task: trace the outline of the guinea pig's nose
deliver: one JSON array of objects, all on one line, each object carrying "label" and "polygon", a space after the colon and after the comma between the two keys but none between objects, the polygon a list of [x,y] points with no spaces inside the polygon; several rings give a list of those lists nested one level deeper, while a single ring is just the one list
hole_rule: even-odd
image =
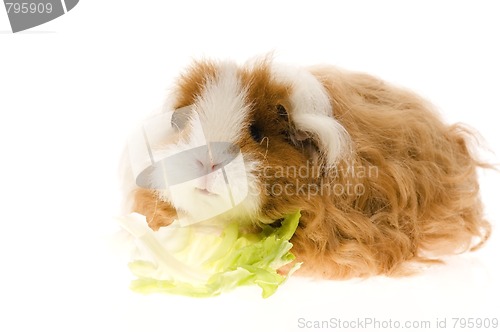
[{"label": "guinea pig's nose", "polygon": [[221,163],[217,163],[211,160],[204,160],[198,159],[197,162],[198,166],[203,169],[206,173],[207,174],[212,172],[220,168],[221,167]]}]

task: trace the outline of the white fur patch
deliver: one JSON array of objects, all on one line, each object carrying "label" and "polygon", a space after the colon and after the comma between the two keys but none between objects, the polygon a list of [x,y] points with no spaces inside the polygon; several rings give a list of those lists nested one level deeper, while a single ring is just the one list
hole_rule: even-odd
[{"label": "white fur patch", "polygon": [[278,81],[292,86],[293,90],[290,96],[290,101],[293,105],[295,114],[301,114],[310,113],[320,115],[332,116],[332,109],[328,95],[321,83],[308,71],[302,68],[297,67],[273,64],[272,70],[275,77]]},{"label": "white fur patch", "polygon": [[207,81],[201,96],[194,102],[199,115],[207,141],[234,142],[238,139],[246,117],[250,109],[246,102],[246,91],[242,88],[236,64],[225,62],[219,64],[217,74],[215,78]]},{"label": "white fur patch", "polygon": [[309,114],[296,114],[293,118],[296,127],[310,135],[319,144],[320,150],[324,152],[328,165],[336,165],[350,150],[351,143],[349,135],[342,125],[332,117],[314,114]]},{"label": "white fur patch", "polygon": [[322,84],[307,70],[290,66],[277,65],[273,65],[273,73],[278,82],[289,84],[292,88],[290,99],[291,107],[290,116],[296,128],[312,137],[318,143],[325,155],[329,165],[334,165],[350,151],[351,141],[349,135],[345,129],[334,117],[328,94]]}]

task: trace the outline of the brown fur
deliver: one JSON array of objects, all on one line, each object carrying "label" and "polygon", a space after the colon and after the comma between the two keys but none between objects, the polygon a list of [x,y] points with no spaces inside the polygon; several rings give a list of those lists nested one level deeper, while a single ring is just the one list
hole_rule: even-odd
[{"label": "brown fur", "polygon": [[[252,111],[246,125],[257,125],[263,137],[258,143],[247,132],[238,143],[244,155],[261,161],[262,167],[256,174],[261,190],[266,190],[266,183],[296,186],[314,184],[325,189],[325,184],[345,186],[358,185],[365,189],[362,194],[335,193],[330,187],[321,195],[274,195],[268,191],[262,194],[261,212],[256,219],[263,223],[269,223],[300,208],[302,215],[299,226],[292,240],[294,254],[304,263],[299,273],[327,278],[365,277],[378,274],[399,275],[410,272],[406,262],[428,262],[441,255],[476,248],[486,241],[490,233],[490,224],[483,219],[476,168],[484,165],[477,161],[472,154],[473,133],[462,125],[445,125],[428,103],[412,93],[395,87],[368,75],[318,67],[310,69],[328,91],[336,119],[349,131],[353,144],[352,154],[332,172],[312,172],[306,177],[299,177],[293,174],[269,178],[264,175],[264,167],[305,166],[319,170],[324,164],[313,139],[293,140],[294,128],[287,116],[276,112],[278,104],[289,108],[287,99],[290,88],[274,81],[266,62],[241,70],[241,79],[247,89]],[[168,203],[158,200],[154,192],[140,188],[136,191],[134,211],[144,214],[153,229],[169,224],[175,216],[175,211]],[[189,105],[202,90],[206,77],[216,75],[216,65],[200,61],[182,77],[178,86],[178,107]],[[359,170],[377,169],[377,174],[353,174],[347,171],[349,167]]]},{"label": "brown fur", "polygon": [[200,61],[195,63],[186,74],[179,77],[177,85],[177,89],[179,92],[176,96],[176,103],[174,106],[175,109],[190,105],[194,102],[195,98],[200,95],[207,80],[216,77],[216,66],[210,62]]},{"label": "brown fur", "polygon": [[472,132],[460,125],[447,126],[441,121],[428,103],[410,92],[396,88],[368,75],[335,71],[312,70],[329,92],[336,116],[350,134],[355,146],[350,164],[366,167],[373,165],[378,167],[378,177],[358,179],[347,176],[336,180],[342,183],[362,181],[367,192],[359,197],[347,197],[331,196],[333,202],[322,198],[313,203],[294,239],[295,250],[299,259],[307,257],[308,264],[304,266],[305,270],[316,271],[333,278],[363,277],[375,274],[399,274],[408,272],[402,263],[412,260],[422,260],[439,255],[458,252],[479,247],[490,235],[490,224],[483,219],[476,168],[483,165],[472,156],[470,144],[474,142]]}]

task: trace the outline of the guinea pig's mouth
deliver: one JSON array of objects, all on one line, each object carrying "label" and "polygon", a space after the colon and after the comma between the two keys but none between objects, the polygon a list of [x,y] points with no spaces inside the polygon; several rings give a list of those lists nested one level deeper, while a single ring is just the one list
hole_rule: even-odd
[{"label": "guinea pig's mouth", "polygon": [[196,189],[195,187],[195,191],[204,195],[211,196],[219,196],[219,195],[206,189],[202,189],[197,187]]}]

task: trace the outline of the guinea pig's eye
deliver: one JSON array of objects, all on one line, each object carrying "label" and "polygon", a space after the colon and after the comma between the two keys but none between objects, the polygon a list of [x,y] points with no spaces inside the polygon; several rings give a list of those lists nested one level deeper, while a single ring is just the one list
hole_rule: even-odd
[{"label": "guinea pig's eye", "polygon": [[259,127],[254,123],[252,124],[251,124],[249,128],[252,138],[258,143],[259,143],[262,141],[263,137],[262,133]]}]

